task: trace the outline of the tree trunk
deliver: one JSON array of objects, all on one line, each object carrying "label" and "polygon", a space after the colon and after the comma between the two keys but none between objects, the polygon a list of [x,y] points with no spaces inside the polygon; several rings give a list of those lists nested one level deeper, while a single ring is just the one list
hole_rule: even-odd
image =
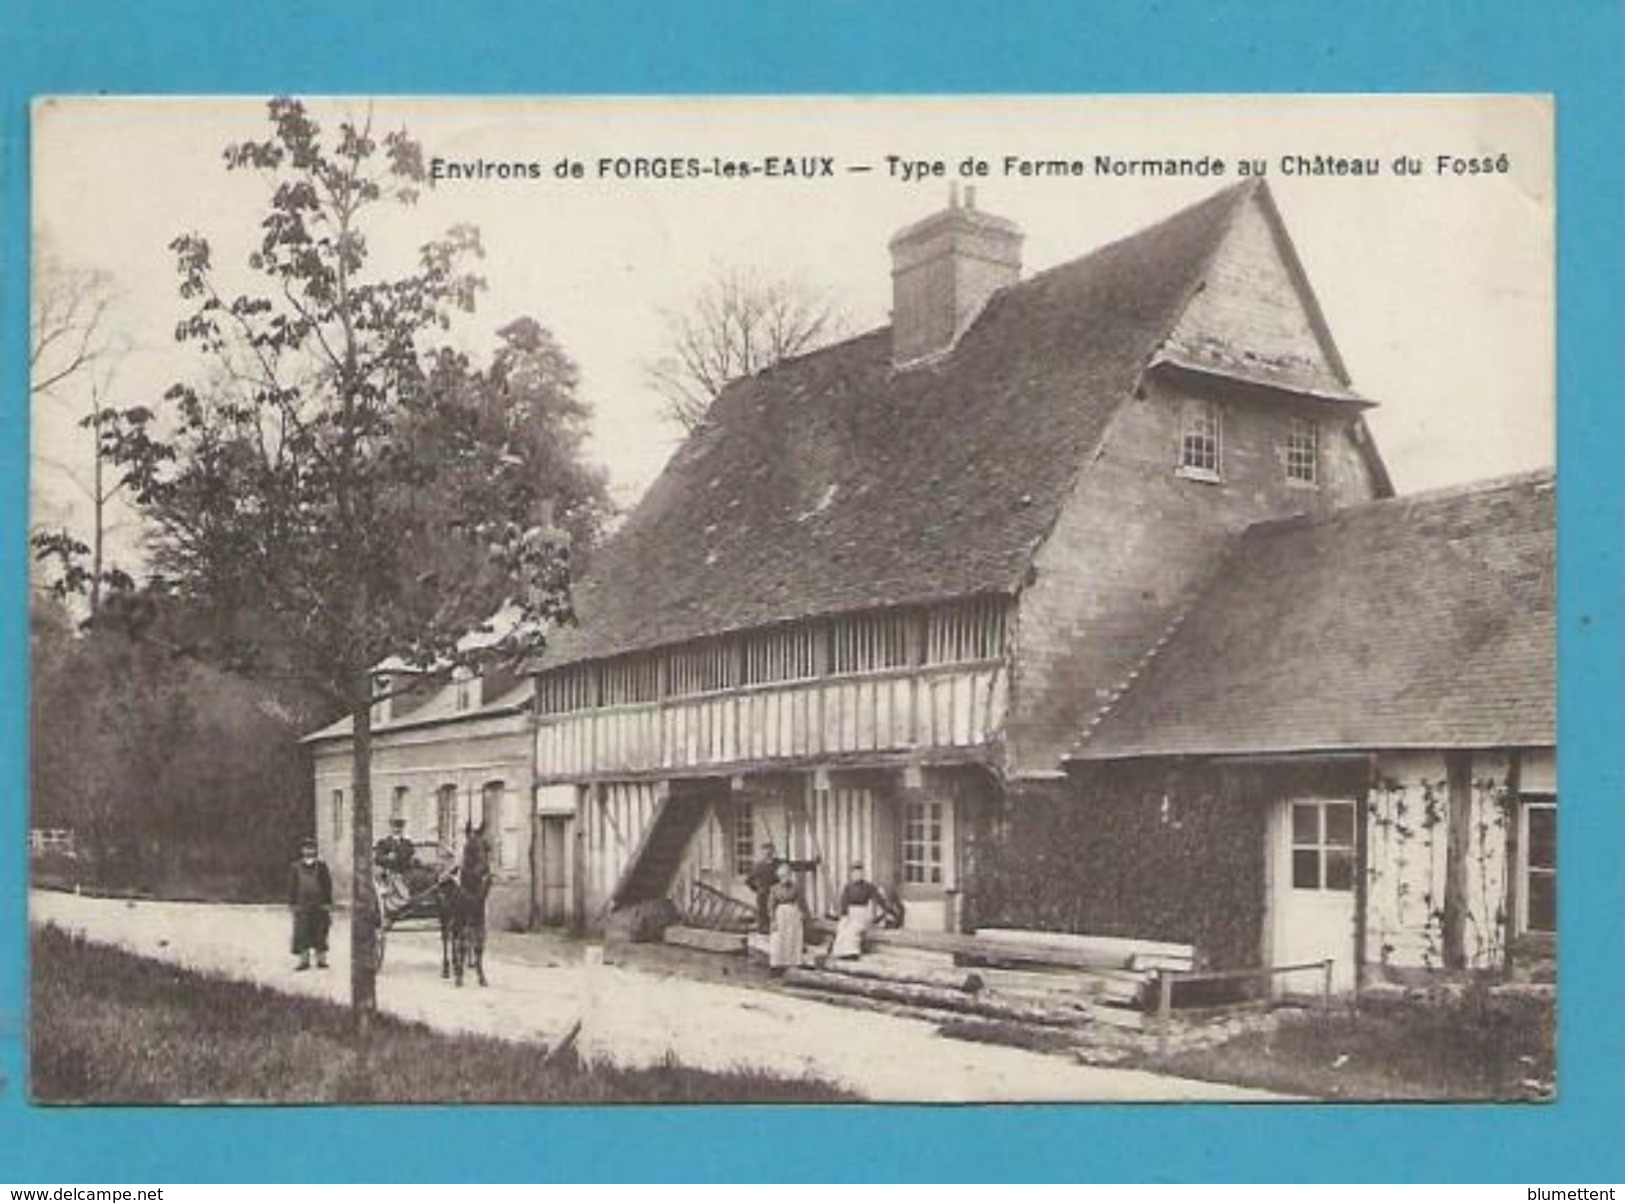
[{"label": "tree trunk", "polygon": [[363,669],[350,692],[353,721],[352,793],[351,990],[351,1005],[359,1035],[366,1036],[376,1006],[376,946],[379,918],[374,884],[371,779],[372,738],[371,721],[371,676]]},{"label": "tree trunk", "polygon": [[1442,950],[1445,967],[1453,972],[1466,967],[1466,948],[1467,889],[1472,817],[1472,757],[1470,752],[1449,752],[1447,756],[1446,858],[1442,922]]}]

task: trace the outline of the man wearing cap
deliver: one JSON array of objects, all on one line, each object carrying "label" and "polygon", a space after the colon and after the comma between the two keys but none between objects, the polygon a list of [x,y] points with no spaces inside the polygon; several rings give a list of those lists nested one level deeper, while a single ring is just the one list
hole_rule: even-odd
[{"label": "man wearing cap", "polygon": [[328,935],[332,902],[332,883],[328,867],[318,858],[316,840],[306,839],[302,842],[300,858],[291,866],[289,882],[289,904],[293,914],[292,952],[298,959],[296,970],[308,970],[311,966],[311,952],[315,951],[317,967],[327,968]]},{"label": "man wearing cap", "polygon": [[779,856],[774,843],[769,840],[762,845],[762,857],[753,865],[744,882],[755,893],[756,903],[757,931],[761,933],[769,933],[771,909],[769,898],[774,886],[779,879],[779,867],[786,864],[795,872],[809,871],[821,863],[819,857],[808,860],[794,860]]}]

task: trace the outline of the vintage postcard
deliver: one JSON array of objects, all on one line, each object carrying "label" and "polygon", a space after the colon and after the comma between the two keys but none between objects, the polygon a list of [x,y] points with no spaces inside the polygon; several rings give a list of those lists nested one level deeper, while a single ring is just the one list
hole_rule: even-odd
[{"label": "vintage postcard", "polygon": [[1555,712],[1554,151],[1546,96],[1275,96],[724,99],[42,98],[33,107],[31,1084],[35,1102],[1010,1102],[1552,1099],[1555,1074],[1558,764]]}]

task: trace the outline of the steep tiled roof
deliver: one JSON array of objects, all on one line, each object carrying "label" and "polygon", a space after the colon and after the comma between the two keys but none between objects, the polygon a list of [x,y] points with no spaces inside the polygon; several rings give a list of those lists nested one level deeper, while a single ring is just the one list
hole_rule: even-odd
[{"label": "steep tiled roof", "polygon": [[[456,684],[448,683],[440,688],[419,707],[372,728],[374,735],[400,730],[439,725],[472,722],[523,711],[534,697],[534,679],[523,677],[499,696],[471,709],[459,710],[456,703],[457,689]],[[309,743],[350,737],[353,725],[352,718],[347,715],[303,737],[300,742]]]},{"label": "steep tiled roof", "polygon": [[1109,421],[1175,323],[1237,211],[1254,190],[1246,183],[1217,194],[1149,229],[999,292],[949,355],[929,365],[893,370],[889,327],[796,359],[728,387],[713,407],[704,428],[686,442],[575,591],[579,627],[556,635],[545,663],[560,664],[823,613],[1014,590]]},{"label": "steep tiled roof", "polygon": [[1243,533],[1220,573],[1111,709],[1083,736],[1073,758],[1091,760],[1180,754],[1234,754],[1417,747],[1549,746],[1555,742],[1554,481],[1548,471],[1352,507],[1313,520],[1302,518],[1260,524]]}]

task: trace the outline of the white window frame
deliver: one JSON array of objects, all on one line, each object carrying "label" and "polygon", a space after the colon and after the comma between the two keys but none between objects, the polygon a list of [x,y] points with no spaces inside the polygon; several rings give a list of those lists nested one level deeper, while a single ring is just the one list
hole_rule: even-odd
[{"label": "white window frame", "polygon": [[344,832],[344,819],[345,791],[341,788],[336,788],[331,791],[331,828],[332,838],[336,844],[342,840]]},{"label": "white window frame", "polygon": [[1517,873],[1517,930],[1519,935],[1556,936],[1556,915],[1551,929],[1529,927],[1529,888],[1531,876],[1537,874],[1551,878],[1555,885],[1557,873],[1554,847],[1554,863],[1550,866],[1532,866],[1530,860],[1529,816],[1535,810],[1552,811],[1554,824],[1556,820],[1557,799],[1555,794],[1532,792],[1519,795],[1519,843]]},{"label": "white window frame", "polygon": [[[1357,872],[1356,835],[1355,825],[1359,822],[1358,808],[1351,800],[1302,798],[1290,802],[1288,818],[1289,857],[1288,876],[1292,889],[1322,894],[1337,893],[1352,893]],[[1328,831],[1328,809],[1334,807],[1347,807],[1350,820],[1349,834],[1347,843],[1331,841]],[[1347,855],[1349,867],[1348,885],[1344,886],[1327,885],[1327,862],[1331,853]],[[1314,808],[1316,815],[1316,831],[1313,840],[1300,840],[1297,833],[1296,814],[1299,807]],[[1300,852],[1314,853],[1316,858],[1316,884],[1300,885],[1297,880],[1297,857]]]},{"label": "white window frame", "polygon": [[466,666],[460,666],[452,672],[455,689],[455,708],[457,712],[464,712],[472,708],[476,676],[472,669]]},{"label": "white window frame", "polygon": [[[1223,460],[1223,408],[1217,401],[1189,399],[1184,402],[1181,412],[1177,475],[1189,479],[1213,483],[1222,482]],[[1210,448],[1195,456],[1191,455],[1193,447],[1207,448],[1208,443]]]},{"label": "white window frame", "polygon": [[738,798],[734,803],[731,835],[731,854],[734,876],[745,877],[752,871],[755,859],[755,826],[753,805],[748,798]]},{"label": "white window frame", "polygon": [[947,883],[948,810],[946,801],[926,798],[906,801],[902,809],[902,829],[899,843],[902,871],[902,883],[909,887],[945,887]]},{"label": "white window frame", "polygon": [[458,789],[455,783],[444,783],[434,791],[436,820],[435,836],[437,845],[443,852],[450,852],[456,848],[458,811],[459,807]]},{"label": "white window frame", "polygon": [[1284,466],[1286,478],[1291,484],[1303,487],[1319,487],[1320,437],[1320,423],[1312,418],[1294,416],[1290,418],[1286,443]]}]

